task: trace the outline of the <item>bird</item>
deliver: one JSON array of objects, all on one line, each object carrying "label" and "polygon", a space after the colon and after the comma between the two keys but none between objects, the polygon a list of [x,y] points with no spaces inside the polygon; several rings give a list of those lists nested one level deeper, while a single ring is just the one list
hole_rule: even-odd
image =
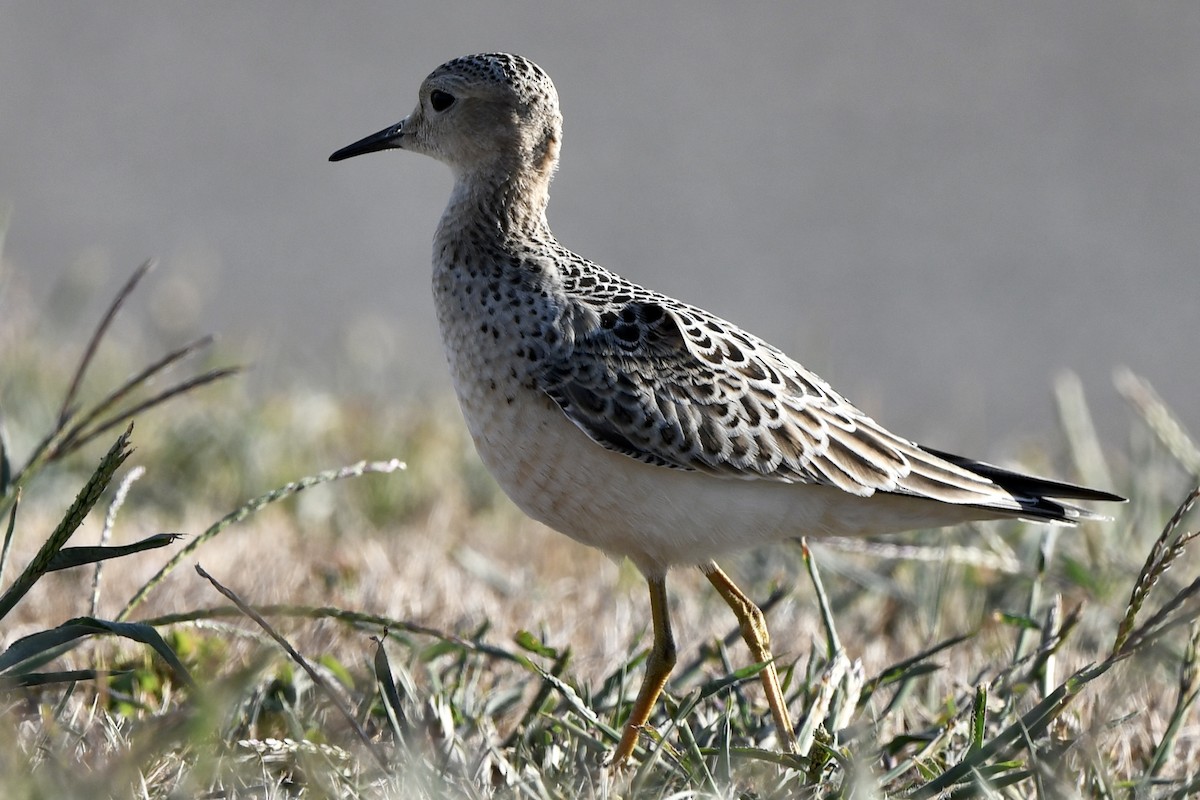
[{"label": "bird", "polygon": [[550,185],[558,164],[564,126],[558,93],[548,74],[530,59],[505,52],[458,57],[437,67],[420,85],[417,104],[401,121],[335,152],[330,162],[392,149],[428,155],[450,166],[454,184],[433,238],[432,283],[435,310],[455,392],[478,455],[507,496],[528,516],[577,541],[633,562],[648,583],[653,639],[638,693],[607,764],[619,767],[630,759],[677,659],[665,583],[670,569],[698,567],[733,611],[760,675],[778,738],[790,752],[797,744],[780,686],[764,614],[716,563],[735,550],[808,536],[864,536],[940,527],[978,520],[1013,518],[1068,525],[1103,516],[1067,501],[1124,501],[1117,494],[1024,474],[916,444],[887,430],[782,350],[712,313],[627,280],[558,243],[546,219]]}]

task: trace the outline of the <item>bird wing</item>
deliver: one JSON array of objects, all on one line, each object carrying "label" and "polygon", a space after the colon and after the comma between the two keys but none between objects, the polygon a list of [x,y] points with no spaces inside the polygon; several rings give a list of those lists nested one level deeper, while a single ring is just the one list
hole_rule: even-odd
[{"label": "bird wing", "polygon": [[600,445],[646,463],[725,477],[835,486],[854,495],[867,496],[882,491],[1016,511],[1022,505],[995,483],[887,431],[833,390],[827,383],[769,344],[700,309],[630,285],[630,290],[591,308],[575,322],[570,346],[544,364],[534,379],[572,421]]}]

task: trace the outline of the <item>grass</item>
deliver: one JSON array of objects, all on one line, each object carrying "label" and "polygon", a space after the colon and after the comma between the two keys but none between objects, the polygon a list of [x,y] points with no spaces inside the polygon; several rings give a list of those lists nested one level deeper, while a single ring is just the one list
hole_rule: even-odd
[{"label": "grass", "polygon": [[[1200,565],[1194,552],[1199,451],[1148,383],[1125,371],[1115,381],[1131,407],[1129,443],[1115,454],[1097,444],[1078,385],[1067,377],[1057,387],[1064,432],[1061,450],[1031,453],[1029,467],[1114,487],[1132,497],[1113,522],[1066,530],[1012,523],[916,533],[877,542],[819,541],[744,554],[730,569],[767,611],[790,709],[807,746],[803,756],[783,755],[732,617],[695,570],[672,574],[670,585],[680,662],[630,769],[609,775],[600,765],[635,694],[649,640],[647,600],[640,576],[523,519],[486,478],[447,403],[397,408],[382,397],[335,398],[303,388],[264,398],[247,397],[206,340],[163,351],[107,333],[144,273],[138,270],[82,346],[63,342],[10,313],[0,328],[0,404],[7,433],[0,465],[0,522],[6,529],[0,577],[0,778],[8,798],[579,797],[995,797],[1184,798],[1200,792],[1197,719]],[[62,350],[83,353],[70,370]]]}]

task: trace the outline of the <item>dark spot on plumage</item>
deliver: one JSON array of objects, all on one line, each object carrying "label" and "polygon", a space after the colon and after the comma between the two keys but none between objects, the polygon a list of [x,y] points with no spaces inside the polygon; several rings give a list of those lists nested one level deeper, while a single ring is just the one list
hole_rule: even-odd
[{"label": "dark spot on plumage", "polygon": [[750,397],[744,395],[740,397],[740,402],[745,414],[747,424],[753,428],[758,426],[762,420],[762,416],[759,404],[753,401]]},{"label": "dark spot on plumage", "polygon": [[771,455],[773,448],[772,443],[769,439],[770,433],[765,434],[761,432],[758,432],[753,435],[756,451],[759,455],[760,459],[767,460],[773,460]]},{"label": "dark spot on plumage", "polygon": [[597,414],[606,413],[608,404],[605,398],[599,394],[583,386],[575,386],[570,388],[570,399],[574,405],[578,405],[585,410]]},{"label": "dark spot on plumage", "polygon": [[731,361],[739,363],[745,360],[745,356],[742,350],[732,343],[730,342],[725,342],[725,346],[726,354]]},{"label": "dark spot on plumage", "polygon": [[755,345],[745,333],[737,329],[733,329],[729,331],[731,338],[733,338],[740,342],[743,346],[749,349],[754,349]]},{"label": "dark spot on plumage", "polygon": [[803,439],[796,435],[798,431],[793,428],[790,436],[788,428],[771,429],[775,445],[779,449],[784,460],[794,463],[803,463],[807,460],[805,443]]},{"label": "dark spot on plumage", "polygon": [[815,394],[810,384],[800,379],[796,376],[782,375],[780,378],[780,383],[784,389],[794,396],[809,396]]},{"label": "dark spot on plumage", "polygon": [[618,319],[616,314],[610,311],[607,311],[600,315],[600,323],[601,327],[607,330],[612,329],[617,323]]},{"label": "dark spot on plumage", "polygon": [[662,306],[652,303],[646,303],[641,306],[642,310],[642,319],[646,322],[651,324],[656,323],[664,317],[665,311]]},{"label": "dark spot on plumage", "polygon": [[636,325],[624,324],[619,324],[613,330],[617,338],[624,342],[632,344],[636,343],[640,337],[640,330]]},{"label": "dark spot on plumage", "polygon": [[710,417],[706,415],[701,415],[697,432],[704,452],[716,454],[721,452],[722,448],[722,442],[720,433],[714,420]]},{"label": "dark spot on plumage", "polygon": [[754,443],[743,435],[739,434],[730,439],[730,459],[736,463],[743,463],[750,457]]},{"label": "dark spot on plumage", "polygon": [[747,393],[759,402],[765,408],[771,408],[775,401],[775,396],[769,389],[761,388],[755,385],[748,385],[746,388]]},{"label": "dark spot on plumage", "polygon": [[640,452],[629,439],[617,431],[609,427],[594,426],[589,429],[589,433],[602,444],[617,451],[632,455]]},{"label": "dark spot on plumage", "polygon": [[737,368],[740,373],[750,380],[761,381],[767,378],[768,374],[760,362],[755,359],[748,359],[745,364],[741,365]]},{"label": "dark spot on plumage", "polygon": [[827,450],[827,457],[834,461],[843,471],[861,483],[871,484],[888,481],[891,476],[884,469],[872,462],[860,458],[838,438],[830,438]]}]

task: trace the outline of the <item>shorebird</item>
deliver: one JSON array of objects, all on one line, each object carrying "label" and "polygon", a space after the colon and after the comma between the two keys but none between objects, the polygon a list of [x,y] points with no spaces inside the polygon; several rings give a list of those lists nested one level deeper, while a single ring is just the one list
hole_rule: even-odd
[{"label": "shorebird", "polygon": [[915,444],[885,429],[795,360],[756,336],[700,308],[632,283],[560,245],[546,221],[548,193],[563,135],[556,86],[539,66],[520,56],[495,52],[456,58],[435,69],[420,86],[416,108],[400,122],[333,153],[331,162],[391,148],[429,155],[449,165],[455,181],[433,243],[433,293],[446,356],[462,412],[479,455],[506,494],[529,516],[586,545],[632,560],[648,582],[654,638],[641,686],[609,764],[628,760],[675,663],[665,578],[672,567],[698,566],[736,615],[753,659],[767,666],[759,673],[782,745],[794,750],[795,739],[778,679],[763,613],[716,564],[716,558],[733,550],[808,535],[869,535],[1012,517],[1069,525],[1097,515],[1064,500],[1121,501],[1115,494],[1022,474]]}]

